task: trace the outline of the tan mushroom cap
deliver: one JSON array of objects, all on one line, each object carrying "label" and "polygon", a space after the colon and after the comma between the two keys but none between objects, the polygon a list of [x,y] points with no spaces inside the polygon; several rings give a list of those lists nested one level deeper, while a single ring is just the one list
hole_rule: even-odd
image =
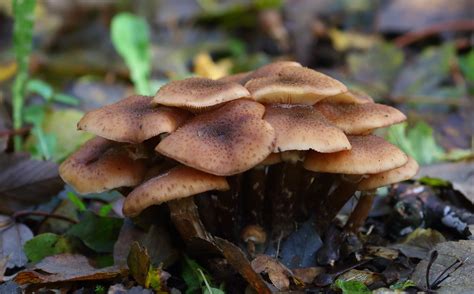
[{"label": "tan mushroom cap", "polygon": [[215,110],[199,115],[192,119],[186,124],[162,140],[156,148],[158,152],[183,164],[212,174],[225,176],[232,175],[248,170],[266,158],[273,150],[275,138],[275,133],[272,127],[262,117],[265,111],[265,107],[257,102],[245,99],[230,102]]},{"label": "tan mushroom cap", "polygon": [[148,207],[166,202],[172,200],[192,196],[204,192],[212,190],[228,190],[229,186],[225,178],[205,173],[186,166],[178,166],[165,173],[151,179],[136,187],[127,197],[124,202],[123,211],[124,215],[130,217],[135,216]]},{"label": "tan mushroom cap", "polygon": [[253,79],[247,82],[245,86],[250,92],[255,100],[264,103],[274,103],[301,104],[312,105],[327,97],[337,95],[347,91],[347,87],[340,82],[326,75],[308,68],[293,66],[282,68],[277,74],[265,77]]},{"label": "tan mushroom cap", "polygon": [[59,166],[59,173],[62,179],[71,186],[79,193],[83,194],[104,192],[119,187],[126,187],[138,185],[143,179],[146,172],[145,161],[142,159],[137,159],[124,146],[100,137],[96,137],[87,142]]},{"label": "tan mushroom cap", "polygon": [[120,142],[139,143],[163,133],[172,132],[184,122],[188,118],[189,114],[183,110],[166,107],[152,107],[151,102],[153,98],[145,96],[131,96],[118,102],[89,112],[85,114],[78,124],[78,129],[86,131],[107,139]]},{"label": "tan mushroom cap", "polygon": [[206,78],[195,77],[177,81],[173,81],[160,88],[153,99],[153,103],[163,105],[183,108],[194,111],[206,110],[222,103],[250,96],[248,90],[241,85],[236,83],[226,82],[219,80],[214,80]]},{"label": "tan mushroom cap", "polygon": [[412,157],[408,157],[408,162],[404,165],[400,167],[390,170],[376,174],[371,175],[367,178],[363,179],[358,185],[358,190],[371,190],[380,187],[396,183],[407,180],[415,176],[419,169],[419,165]]},{"label": "tan mushroom cap", "polygon": [[300,105],[277,104],[266,107],[266,112],[264,118],[275,130],[276,140],[274,152],[280,152],[290,150],[313,150],[324,153],[335,152],[343,150],[349,150],[351,146],[344,132],[330,123],[317,111],[312,106]]},{"label": "tan mushroom cap", "polygon": [[355,104],[342,104],[326,103],[324,101],[313,106],[320,112],[333,124],[344,131],[346,134],[353,135],[367,134],[369,132],[375,129],[389,126],[406,120],[406,116],[398,110],[389,106],[375,103]]},{"label": "tan mushroom cap", "polygon": [[346,151],[342,151],[334,153],[321,153],[313,151],[308,152],[304,163],[304,167],[309,170],[317,172],[351,174],[361,175],[378,173],[393,169],[402,166],[407,162],[408,158],[400,149],[381,138],[373,135],[365,136],[348,136],[349,141],[353,149]]},{"label": "tan mushroom cap", "polygon": [[226,82],[237,83],[242,85],[246,84],[243,82],[250,73],[251,72],[241,72],[243,73],[239,73],[222,77],[223,78],[219,78],[218,81]]},{"label": "tan mushroom cap", "polygon": [[353,89],[350,89],[349,91],[333,96],[328,97],[324,99],[324,102],[337,103],[357,104],[372,103],[374,102],[373,98],[371,97],[366,93],[362,91]]},{"label": "tan mushroom cap", "polygon": [[274,75],[277,75],[283,68],[290,67],[301,67],[303,66],[299,63],[294,61],[276,61],[269,64],[267,64],[253,71],[248,73],[240,82],[240,83],[245,85],[249,80],[266,77]]}]

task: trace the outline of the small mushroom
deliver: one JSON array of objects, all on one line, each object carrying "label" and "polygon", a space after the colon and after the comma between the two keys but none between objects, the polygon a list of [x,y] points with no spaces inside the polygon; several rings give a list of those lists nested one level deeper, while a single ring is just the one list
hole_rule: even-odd
[{"label": "small mushroom", "polygon": [[322,115],[311,106],[293,105],[280,104],[276,105],[267,106],[264,118],[275,130],[276,138],[275,148],[272,152],[280,152],[290,150],[313,150],[326,153],[344,150],[349,150],[351,147],[346,135],[338,128],[329,123]]},{"label": "small mushroom", "polygon": [[340,82],[326,75],[308,68],[293,66],[283,68],[276,74],[249,80],[245,85],[252,95],[253,99],[262,103],[275,103],[312,105],[327,97],[336,95],[347,91],[347,88]]},{"label": "small mushroom", "polygon": [[247,250],[250,255],[250,256],[254,257],[256,252],[256,246],[265,244],[267,237],[266,233],[262,227],[258,225],[248,225],[242,230],[241,234],[241,238],[247,245]]},{"label": "small mushroom", "polygon": [[228,190],[229,186],[225,178],[205,173],[189,167],[182,166],[178,166],[164,173],[145,182],[133,190],[126,198],[123,209],[124,215],[131,217],[136,216],[142,211],[149,206],[156,205],[173,200],[191,196],[211,190]]},{"label": "small mushroom", "polygon": [[406,116],[398,110],[390,106],[374,103],[352,104],[344,104],[328,103],[324,101],[313,106],[314,108],[324,115],[330,122],[342,130],[347,134],[352,135],[358,135],[367,134],[375,129],[389,126],[406,120]]},{"label": "small mushroom", "polygon": [[107,139],[120,142],[139,143],[163,133],[169,133],[173,131],[183,123],[188,118],[189,114],[185,111],[178,109],[166,107],[158,107],[154,108],[150,105],[152,97],[134,95],[124,99],[118,102],[89,112],[85,114],[78,124],[78,129],[86,131]]},{"label": "small mushroom", "polygon": [[204,78],[195,77],[177,81],[173,81],[160,88],[153,99],[153,104],[177,107],[186,109],[195,112],[200,112],[215,108],[220,104],[242,98],[249,97],[250,94],[246,88],[236,83],[227,82],[220,80],[215,80]]},{"label": "small mushroom", "polygon": [[64,181],[74,187],[76,191],[82,194],[97,193],[120,187],[130,187],[138,185],[144,178],[146,171],[145,161],[130,153],[124,145],[100,137],[96,137],[85,143],[82,147],[63,162],[59,168],[59,174]]},{"label": "small mushroom", "polygon": [[263,105],[250,100],[240,99],[226,104],[220,108],[199,115],[192,119],[186,124],[162,140],[156,148],[158,152],[183,164],[215,175],[228,176],[243,172],[253,167],[266,158],[274,148],[275,133],[272,127],[262,119],[265,109]]},{"label": "small mushroom", "polygon": [[355,104],[374,103],[374,101],[372,97],[371,97],[366,93],[362,91],[353,89],[351,89],[346,92],[333,96],[328,97],[323,100],[326,103],[334,103]]}]

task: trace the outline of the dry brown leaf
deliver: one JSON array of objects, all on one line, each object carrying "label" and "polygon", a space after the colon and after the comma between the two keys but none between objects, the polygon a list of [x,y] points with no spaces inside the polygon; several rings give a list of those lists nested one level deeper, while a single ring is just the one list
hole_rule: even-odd
[{"label": "dry brown leaf", "polygon": [[275,287],[280,290],[288,290],[290,285],[290,278],[293,278],[293,273],[281,263],[269,256],[265,255],[258,255],[251,263],[252,267],[256,273],[267,273],[270,280]]},{"label": "dry brown leaf", "polygon": [[95,281],[108,280],[129,274],[127,269],[115,266],[98,269],[92,267],[85,256],[74,254],[61,254],[58,255],[47,257],[31,268],[25,270],[18,273],[14,280],[17,283],[21,285],[28,284],[37,284],[63,282],[74,282]]},{"label": "dry brown leaf", "polygon": [[324,272],[325,272],[325,269],[321,267],[310,267],[308,268],[297,268],[292,270],[294,277],[295,277],[306,284],[310,284],[314,281],[315,277]]}]

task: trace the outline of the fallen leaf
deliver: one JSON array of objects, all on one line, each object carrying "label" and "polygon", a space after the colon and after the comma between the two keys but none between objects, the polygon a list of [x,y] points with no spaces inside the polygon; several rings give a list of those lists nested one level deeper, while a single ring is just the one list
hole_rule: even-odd
[{"label": "fallen leaf", "polygon": [[390,260],[394,260],[399,256],[399,252],[397,250],[386,247],[378,246],[371,246],[369,245],[364,248],[366,254],[372,256],[384,258]]},{"label": "fallen leaf", "polygon": [[312,219],[302,224],[298,229],[292,233],[282,242],[280,252],[280,259],[282,263],[290,269],[299,268],[312,267],[316,265],[316,253],[322,245],[322,241],[315,228],[313,220]]},{"label": "fallen leaf", "polygon": [[[474,242],[467,240],[445,242],[438,244],[432,249],[438,251],[438,257],[433,263],[429,275],[430,283],[434,282],[439,275],[457,260],[463,263],[455,272],[451,273],[449,277],[441,283],[439,289],[435,289],[437,293],[474,293],[474,280],[472,277],[474,270]],[[426,280],[425,278],[428,264],[428,260],[424,259],[418,264],[411,278],[419,287],[426,288]]]},{"label": "fallen leaf", "polygon": [[257,293],[268,294],[272,292],[259,274],[254,271],[250,263],[241,249],[232,243],[226,240],[219,238],[214,238],[216,246],[218,247],[222,254],[235,270],[239,272],[252,287]]},{"label": "fallen leaf", "polygon": [[32,232],[26,225],[14,223],[9,217],[0,215],[0,261],[6,259],[7,261],[6,268],[21,267],[27,265],[28,259],[23,249],[24,244],[34,236]]},{"label": "fallen leaf", "polygon": [[50,256],[65,253],[69,253],[73,252],[73,246],[71,242],[68,238],[52,233],[45,233],[36,236],[25,243],[23,249],[26,255],[30,261],[34,263],[39,261],[48,256]]},{"label": "fallen leaf", "polygon": [[436,178],[440,178],[444,180],[448,181],[452,183],[454,189],[460,192],[474,205],[474,161],[467,161],[469,162],[449,163],[444,163],[426,166],[422,167],[419,172],[417,177],[424,177],[426,176]]},{"label": "fallen leaf", "polygon": [[412,258],[426,259],[430,251],[439,243],[445,242],[446,240],[442,234],[435,230],[431,229],[426,229],[418,228],[408,235],[401,243],[393,245],[390,247],[399,250],[406,256]]},{"label": "fallen leaf", "polygon": [[382,276],[380,274],[372,272],[366,270],[362,270],[350,269],[352,270],[346,272],[338,277],[338,280],[349,281],[355,281],[362,282],[364,285],[369,286],[376,282],[380,281],[382,280]]},{"label": "fallen leaf", "polygon": [[42,203],[47,201],[61,190],[64,184],[58,175],[58,166],[54,162],[33,160],[26,154],[0,154],[0,165],[2,168],[0,171],[0,213],[4,213],[8,214],[26,207]]},{"label": "fallen leaf", "polygon": [[142,246],[147,249],[149,255],[151,260],[151,264],[155,267],[162,265],[166,267],[174,263],[178,257],[178,252],[172,242],[171,237],[167,229],[159,224],[152,225],[147,231],[137,227],[128,219],[126,219],[120,231],[117,242],[115,242],[113,254],[114,254],[114,265],[126,265],[129,252],[132,245],[136,240]]},{"label": "fallen leaf", "polygon": [[117,240],[119,233],[123,223],[123,219],[108,217],[104,217],[98,216],[89,211],[86,211],[80,223],[74,225],[68,230],[67,234],[78,238],[82,240],[86,246],[97,252],[104,253],[109,253],[113,252],[114,245]]},{"label": "fallen leaf", "polygon": [[269,256],[261,254],[263,255],[258,255],[251,263],[252,267],[255,272],[259,274],[263,272],[264,273],[268,274],[268,276],[273,285],[279,290],[288,290],[290,285],[290,280],[293,276],[293,273],[281,263]]},{"label": "fallen leaf", "polygon": [[341,289],[343,294],[370,294],[371,292],[364,283],[354,280],[347,281],[339,279],[335,282],[336,287],[337,287]]},{"label": "fallen leaf", "polygon": [[324,272],[326,270],[322,267],[310,267],[308,268],[300,268],[292,269],[294,276],[295,277],[306,284],[310,284],[314,281],[315,277]]},{"label": "fallen leaf", "polygon": [[60,255],[50,256],[45,258],[34,266],[18,273],[14,280],[16,282],[21,285],[28,284],[36,284],[62,282],[76,282],[95,281],[110,280],[128,274],[124,268],[114,266],[98,269],[92,267],[85,256],[74,254],[62,254]]},{"label": "fallen leaf", "polygon": [[138,284],[142,286],[147,287],[147,279],[151,264],[150,260],[150,256],[149,256],[146,248],[141,247],[138,242],[134,242],[130,248],[130,252],[127,259],[127,263],[130,273],[134,279]]},{"label": "fallen leaf", "polygon": [[12,281],[8,281],[0,285],[0,293],[16,294],[20,294],[24,293],[22,289],[19,285]]},{"label": "fallen leaf", "polygon": [[217,79],[229,75],[230,71],[232,67],[232,62],[228,59],[221,60],[218,62],[214,62],[209,54],[204,52],[196,55],[193,60],[194,66],[194,71],[196,75],[203,77],[213,79]]}]

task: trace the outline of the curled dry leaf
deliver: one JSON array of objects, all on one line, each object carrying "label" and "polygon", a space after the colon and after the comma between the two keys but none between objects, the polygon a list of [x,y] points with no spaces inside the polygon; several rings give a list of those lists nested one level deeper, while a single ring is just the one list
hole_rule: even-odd
[{"label": "curled dry leaf", "polygon": [[33,234],[31,230],[26,226],[22,224],[16,224],[8,217],[0,215],[0,277],[2,276],[1,265],[4,262],[6,262],[6,268],[21,267],[25,265],[28,261],[28,260],[23,250],[23,246],[29,239],[33,238]]},{"label": "curled dry leaf", "polygon": [[74,254],[61,254],[58,255],[47,257],[33,267],[20,272],[18,274],[15,278],[15,282],[21,285],[28,284],[37,284],[63,282],[74,282],[97,281],[110,280],[128,274],[126,269],[114,266],[98,269],[92,267],[85,256]]},{"label": "curled dry leaf", "polygon": [[23,209],[26,207],[48,201],[51,197],[55,195],[62,189],[64,184],[58,176],[58,165],[52,162],[33,160],[26,154],[0,154],[0,213],[11,213],[17,210]]},{"label": "curled dry leaf", "polygon": [[290,285],[290,278],[294,277],[293,273],[281,263],[269,256],[265,255],[258,255],[251,263],[253,270],[257,273],[267,273],[270,280],[275,287],[279,290],[288,290]]}]

